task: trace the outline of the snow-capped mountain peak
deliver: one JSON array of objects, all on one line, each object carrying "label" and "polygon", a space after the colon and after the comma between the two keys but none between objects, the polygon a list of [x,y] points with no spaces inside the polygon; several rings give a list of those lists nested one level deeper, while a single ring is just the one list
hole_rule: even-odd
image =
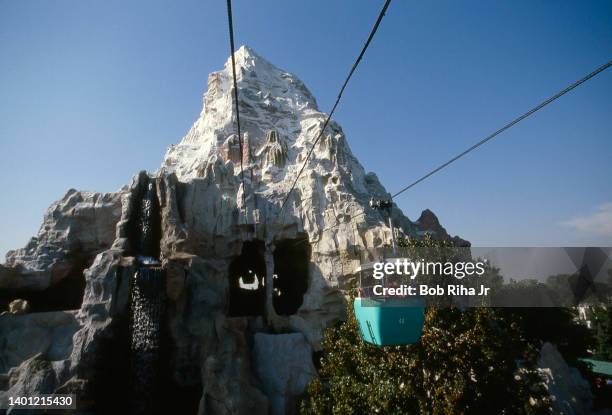
[{"label": "snow-capped mountain peak", "polygon": [[[242,46],[235,52],[237,83],[239,91],[239,101],[241,128],[242,133],[246,133],[254,152],[265,143],[268,132],[274,131],[289,143],[297,141],[304,128],[310,128],[319,119],[324,119],[325,114],[319,112],[316,100],[301,80],[294,75],[276,67],[247,46]],[[228,57],[223,70],[211,73],[208,78],[208,89],[204,96],[204,103],[202,112],[192,127],[179,144],[169,148],[162,166],[167,170],[176,172],[181,178],[186,179],[196,176],[197,169],[213,155],[221,150],[226,140],[232,135],[237,133],[235,118],[235,108],[232,79],[231,58]]]}]

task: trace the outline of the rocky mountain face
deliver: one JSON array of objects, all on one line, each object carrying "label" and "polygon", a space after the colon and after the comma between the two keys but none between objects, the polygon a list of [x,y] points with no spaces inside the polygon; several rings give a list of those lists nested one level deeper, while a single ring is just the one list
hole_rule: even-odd
[{"label": "rocky mountain face", "polygon": [[[15,299],[26,300],[10,308],[17,311],[0,316],[0,401],[8,396],[48,393],[76,393],[81,413],[115,409],[107,394],[134,400],[133,413],[149,413],[168,409],[158,396],[174,397],[170,409],[202,414],[257,413],[291,413],[300,394],[316,373],[311,356],[319,350],[324,329],[344,317],[345,303],[343,288],[359,264],[375,249],[391,243],[391,234],[386,215],[369,207],[369,199],[390,197],[374,173],[366,173],[351,151],[341,127],[333,120],[326,128],[283,211],[281,206],[326,118],[303,82],[243,46],[236,53],[243,152],[244,185],[241,179],[240,141],[237,135],[229,59],[223,70],[210,74],[202,113],[180,143],[170,147],[158,172],[137,174],[130,184],[112,195],[72,191],[48,209],[39,233],[25,248],[10,252],[0,270],[0,305],[5,311]],[[390,213],[397,235],[418,237],[427,231],[441,238],[450,238],[433,213],[426,210],[418,221],[412,222],[394,205]],[[148,385],[149,395],[144,394],[141,383]],[[161,287],[161,294],[150,288]]]}]

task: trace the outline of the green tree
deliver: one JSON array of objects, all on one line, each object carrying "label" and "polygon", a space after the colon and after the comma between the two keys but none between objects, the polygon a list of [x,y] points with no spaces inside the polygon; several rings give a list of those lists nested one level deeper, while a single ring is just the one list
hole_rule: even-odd
[{"label": "green tree", "polygon": [[[456,308],[427,308],[422,337],[416,345],[376,347],[362,341],[352,307],[348,306],[348,320],[327,331],[323,343],[325,353],[321,360],[320,378],[310,385],[307,398],[302,402],[301,413],[306,414],[464,414],[476,413],[497,414],[522,414],[543,413],[549,411],[549,398],[536,371],[532,369],[538,350],[520,332],[521,326],[497,310],[489,308],[473,308],[462,311]],[[404,244],[442,245],[430,237],[419,241],[403,241]]]},{"label": "green tree", "polygon": [[602,307],[593,309],[593,326],[595,338],[595,355],[597,359],[612,361],[612,307]]},{"label": "green tree", "polygon": [[575,310],[571,308],[548,307],[546,308],[506,308],[498,310],[505,318],[514,322],[525,339],[530,343],[537,346],[544,342],[549,342],[555,344],[560,352],[568,363],[573,366],[581,366],[579,359],[588,355],[588,350],[594,347],[593,333],[583,324],[579,322]]},{"label": "green tree", "polygon": [[[530,368],[537,351],[524,341],[514,325],[502,317],[492,308],[476,308],[463,311],[452,308],[432,308],[427,310],[423,336],[418,344],[403,346],[376,347],[361,341],[358,327],[351,309],[347,321],[326,333],[323,346],[327,352],[321,362],[321,378],[310,385],[308,399],[302,403],[302,414],[416,414],[443,414],[496,413],[521,414],[545,412],[548,404],[547,398],[536,372]],[[522,362],[522,368],[517,367],[517,360]]]}]

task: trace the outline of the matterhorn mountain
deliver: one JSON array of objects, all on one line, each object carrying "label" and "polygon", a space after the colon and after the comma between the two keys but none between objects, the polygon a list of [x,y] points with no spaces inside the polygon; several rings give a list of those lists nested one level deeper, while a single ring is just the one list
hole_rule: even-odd
[{"label": "matterhorn mountain", "polygon": [[[297,77],[275,67],[248,47],[242,46],[235,54],[241,125],[241,129],[248,144],[245,149],[245,164],[255,160],[255,150],[264,148],[268,133],[274,131],[297,150],[306,148],[316,129],[321,127],[325,117],[318,109],[316,100]],[[164,161],[164,165],[168,171],[176,172],[181,180],[197,177],[198,168],[212,156],[220,154],[219,149],[227,150],[236,139],[236,116],[232,82],[231,62],[229,58],[223,70],[209,75],[207,91],[204,98],[204,107],[198,119],[178,145],[170,147]],[[232,161],[237,164],[236,157],[232,157]],[[335,131],[340,129],[336,126]]]},{"label": "matterhorn mountain", "polygon": [[[330,121],[282,211],[281,207],[327,117],[301,79],[276,67],[244,45],[235,53],[242,139],[238,139],[230,59],[222,70],[209,75],[202,113],[179,143],[169,148],[158,172],[141,172],[118,192],[103,194],[71,190],[46,211],[39,233],[23,248],[8,252],[5,265],[0,265],[0,381],[0,403],[9,396],[61,393],[78,395],[81,413],[113,411],[118,401],[130,402],[131,413],[156,413],[170,408],[184,413],[286,413],[316,374],[311,355],[319,351],[324,329],[344,318],[345,300],[343,288],[352,281],[356,268],[374,249],[389,245],[392,237],[386,214],[369,206],[370,198],[390,198],[374,173],[366,173],[352,152],[340,125]],[[416,222],[410,221],[395,204],[389,211],[397,236],[419,237],[428,232],[439,238],[450,238],[433,213],[427,209]]]},{"label": "matterhorn mountain", "polygon": [[[368,219],[379,221],[379,217],[367,207],[369,198],[389,198],[388,194],[373,173],[366,174],[358,160],[353,156],[341,127],[332,119],[314,150],[291,198],[289,209],[284,209],[282,218],[275,217],[323,125],[327,115],[319,110],[315,99],[302,81],[294,75],[276,67],[244,45],[235,53],[243,150],[242,166],[245,172],[245,190],[237,183],[241,169],[230,58],[226,62],[223,70],[209,75],[208,86],[200,116],[179,144],[169,147],[160,171],[164,174],[175,173],[181,182],[208,175],[206,168],[223,165],[223,172],[230,172],[236,188],[245,193],[247,200],[243,207],[241,197],[236,197],[236,206],[247,215],[246,222],[268,227],[277,224],[296,226],[307,233],[311,241],[321,240],[321,247],[334,252],[356,242],[345,237],[356,232],[353,228],[358,228],[371,246],[389,242],[389,228],[372,226]],[[444,237],[448,236],[431,211],[426,211],[420,221],[413,223],[406,219],[398,209],[393,211],[394,218],[404,233],[415,235],[426,231]],[[321,231],[330,227],[340,227],[340,231],[330,230],[332,236],[324,235]]]}]

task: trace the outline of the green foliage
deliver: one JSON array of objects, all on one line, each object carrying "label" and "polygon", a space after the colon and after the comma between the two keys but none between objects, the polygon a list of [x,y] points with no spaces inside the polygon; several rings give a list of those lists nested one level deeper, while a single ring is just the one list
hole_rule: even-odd
[{"label": "green foliage", "polygon": [[575,309],[567,308],[551,307],[549,308],[507,308],[498,310],[505,318],[514,322],[525,339],[532,344],[537,345],[543,342],[549,342],[555,344],[560,352],[568,363],[573,366],[580,366],[579,358],[583,358],[588,354],[587,350],[593,349],[594,341],[592,333],[585,325],[578,323]]},{"label": "green foliage", "polygon": [[[479,308],[462,311],[450,308],[427,310],[423,335],[418,345],[375,347],[362,341],[354,315],[350,309],[348,321],[327,332],[323,345],[327,353],[322,359],[321,378],[309,386],[309,399],[302,404],[302,414],[416,414],[504,413],[513,414],[545,412],[548,397],[540,387],[537,374],[527,368],[535,353],[523,340],[512,324],[501,317],[493,309]],[[516,360],[522,361],[525,367],[518,370]]]},{"label": "green foliage", "polygon": [[577,298],[575,293],[580,291],[577,287],[582,285],[580,273],[576,273],[571,275],[566,274],[552,275],[547,278],[546,285],[550,290],[549,292],[554,296],[557,303],[565,305],[572,305],[578,302],[583,305],[590,304],[595,305],[600,304],[612,296],[612,278],[610,282],[592,282],[591,284],[582,295],[581,298]]},{"label": "green foliage", "polygon": [[[549,412],[549,399],[536,372],[531,368],[538,351],[521,333],[521,325],[497,310],[489,308],[474,308],[463,311],[456,308],[427,308],[421,340],[415,345],[376,347],[362,341],[352,307],[349,306],[347,321],[327,331],[323,343],[325,353],[321,361],[320,378],[310,385],[307,398],[301,405],[302,414],[467,414],[475,413],[494,414],[532,414]],[[419,241],[409,240],[400,241],[405,246],[438,246],[443,243],[427,237]]]},{"label": "green foliage", "polygon": [[593,325],[595,336],[595,358],[612,362],[612,307],[602,307],[593,309]]},{"label": "green foliage", "polygon": [[[593,326],[595,334],[595,357],[602,360],[612,361],[612,306],[593,308]],[[612,270],[608,270],[609,277],[608,280],[608,285],[612,287]],[[611,295],[608,299],[608,304],[612,297]]]}]

